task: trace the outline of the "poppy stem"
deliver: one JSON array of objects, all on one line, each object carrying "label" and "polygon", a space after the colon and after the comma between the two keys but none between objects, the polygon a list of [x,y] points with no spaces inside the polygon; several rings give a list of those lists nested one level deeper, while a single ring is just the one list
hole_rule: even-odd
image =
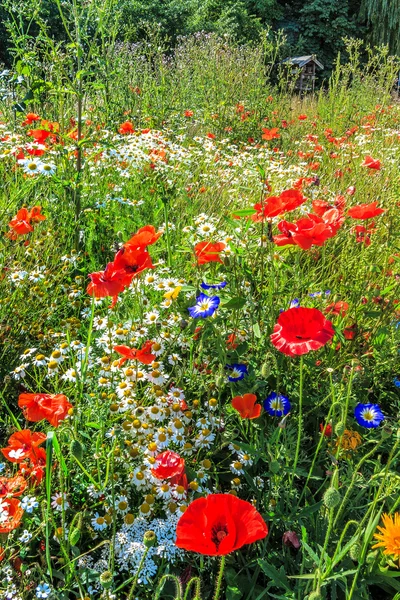
[{"label": "poppy stem", "polygon": [[295,475],[296,467],[297,467],[300,449],[301,442],[302,428],[303,389],[303,355],[300,358],[300,364],[299,387],[299,397],[298,420],[298,430],[296,447],[294,460],[292,472],[290,480],[290,486],[291,488]]},{"label": "poppy stem", "polygon": [[165,229],[167,245],[168,265],[170,268],[172,265],[171,246],[170,242],[169,223],[169,221],[168,200],[163,198],[162,200],[163,204],[164,211]]},{"label": "poppy stem", "polygon": [[225,559],[226,559],[225,555],[221,556],[221,557],[219,570],[215,588],[215,592],[213,598],[213,600],[219,600],[222,582],[224,572],[225,564]]}]

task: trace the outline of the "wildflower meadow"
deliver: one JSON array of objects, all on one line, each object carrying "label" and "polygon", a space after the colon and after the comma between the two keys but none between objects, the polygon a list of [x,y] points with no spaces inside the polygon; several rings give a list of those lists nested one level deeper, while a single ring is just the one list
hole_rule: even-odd
[{"label": "wildflower meadow", "polygon": [[35,34],[16,13],[10,26],[13,42],[13,67],[1,72],[0,131],[0,345],[0,598],[7,600],[123,600],[400,599],[400,102],[393,88],[400,65],[385,47],[367,48],[357,40],[346,39],[346,57],[338,56],[331,76],[311,94],[296,95],[295,77],[279,59],[284,38],[268,29],[257,43],[240,46],[228,37],[202,33],[180,38],[172,50],[154,28],[144,41],[133,45],[116,39],[117,18],[104,2],[58,3],[69,39],[58,41],[49,36],[45,21],[37,16]]}]

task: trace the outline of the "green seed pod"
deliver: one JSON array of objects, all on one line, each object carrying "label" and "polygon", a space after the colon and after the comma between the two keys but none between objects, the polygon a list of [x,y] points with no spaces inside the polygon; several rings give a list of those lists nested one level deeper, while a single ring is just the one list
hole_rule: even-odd
[{"label": "green seed pod", "polygon": [[157,540],[156,541],[156,536],[154,532],[154,531],[149,530],[145,532],[143,540],[144,545],[148,548],[149,548],[155,545]]},{"label": "green seed pod", "polygon": [[342,422],[338,422],[335,427],[335,432],[338,437],[342,436],[345,430],[345,424]]},{"label": "green seed pod", "polygon": [[329,487],[326,491],[323,497],[323,501],[326,507],[330,509],[334,508],[339,504],[341,500],[341,496],[337,489],[333,487]]},{"label": "green seed pod", "polygon": [[101,572],[99,579],[100,583],[104,589],[108,589],[112,586],[113,580],[113,576],[111,572],[110,571],[106,571],[102,573]]},{"label": "green seed pod", "polygon": [[358,542],[351,546],[349,553],[351,559],[356,562],[358,561],[361,551],[362,547],[360,543]]},{"label": "green seed pod", "polygon": [[74,456],[81,462],[82,462],[84,454],[84,446],[77,440],[72,440],[70,444],[70,453]]}]

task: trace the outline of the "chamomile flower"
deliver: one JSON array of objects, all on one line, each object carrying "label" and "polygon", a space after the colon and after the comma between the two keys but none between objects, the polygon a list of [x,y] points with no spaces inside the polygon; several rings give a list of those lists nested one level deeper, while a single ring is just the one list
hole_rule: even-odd
[{"label": "chamomile flower", "polygon": [[53,509],[59,512],[60,512],[64,509],[65,510],[69,507],[69,503],[66,499],[66,495],[65,492],[62,496],[62,494],[58,492],[53,496],[51,498],[52,500],[51,505]]},{"label": "chamomile flower", "polygon": [[97,512],[96,512],[91,520],[91,524],[94,530],[97,531],[101,531],[107,528],[107,523],[106,519]]}]

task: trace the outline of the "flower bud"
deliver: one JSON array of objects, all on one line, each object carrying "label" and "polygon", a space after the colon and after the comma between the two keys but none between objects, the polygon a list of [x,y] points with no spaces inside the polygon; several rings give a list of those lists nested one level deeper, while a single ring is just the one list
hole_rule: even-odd
[{"label": "flower bud", "polygon": [[351,546],[349,553],[350,557],[353,561],[357,562],[360,556],[361,551],[362,547],[360,543],[358,542]]},{"label": "flower bud", "polygon": [[84,454],[84,448],[82,444],[77,440],[72,440],[70,444],[70,453],[81,462],[82,462]]},{"label": "flower bud", "polygon": [[334,508],[340,503],[341,497],[341,496],[337,489],[333,487],[329,487],[326,491],[323,497],[323,501],[326,507],[330,509]]},{"label": "flower bud", "polygon": [[340,437],[341,436],[342,436],[345,430],[345,424],[342,422],[338,422],[335,427],[335,434]]}]

